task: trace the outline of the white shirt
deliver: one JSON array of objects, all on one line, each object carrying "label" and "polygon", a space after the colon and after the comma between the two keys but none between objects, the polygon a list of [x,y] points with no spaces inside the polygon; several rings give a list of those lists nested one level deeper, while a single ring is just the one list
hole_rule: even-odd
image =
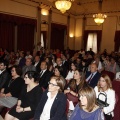
[{"label": "white shirt", "polygon": [[52,98],[51,97],[51,93],[49,91],[47,94],[48,98],[45,105],[43,109],[43,111],[40,117],[40,120],[49,120],[50,118],[50,111],[53,103],[55,99],[57,94]]},{"label": "white shirt", "polygon": [[74,74],[74,71],[69,71],[66,78],[64,79],[68,80],[72,79]]},{"label": "white shirt", "polygon": [[[104,107],[103,109],[105,114],[109,114],[108,115],[112,114],[112,116],[114,116],[113,112],[115,105],[115,91],[113,89],[109,89],[104,92],[107,94],[107,103],[110,105],[108,107]],[[100,92],[98,92],[98,88],[97,85],[94,89],[96,93],[96,94],[97,99]],[[101,98],[99,99],[104,101],[105,99],[105,97],[101,95],[99,98]]]},{"label": "white shirt", "polygon": [[0,74],[2,74],[5,70],[5,69],[1,71],[0,69]]},{"label": "white shirt", "polygon": [[[42,74],[39,76],[42,77],[42,76],[47,69],[44,70],[41,70],[40,74],[42,72]],[[43,72],[42,71],[43,71]]]},{"label": "white shirt", "polygon": [[34,66],[36,67],[39,62],[35,62]]}]

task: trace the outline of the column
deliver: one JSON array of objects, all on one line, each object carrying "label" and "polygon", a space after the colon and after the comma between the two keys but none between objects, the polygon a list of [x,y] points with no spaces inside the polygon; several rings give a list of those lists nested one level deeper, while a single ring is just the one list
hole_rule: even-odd
[{"label": "column", "polygon": [[38,42],[41,42],[41,8],[39,7],[37,7],[37,38],[35,44],[36,42],[36,46]]},{"label": "column", "polygon": [[67,19],[67,38],[66,47],[69,47],[69,35],[70,23],[70,16],[68,16]]},{"label": "column", "polygon": [[52,15],[52,10],[50,8],[49,12],[48,21],[48,32],[47,37],[48,35],[47,39],[48,37],[47,44],[46,49],[47,47],[50,51],[51,38],[51,27]]}]

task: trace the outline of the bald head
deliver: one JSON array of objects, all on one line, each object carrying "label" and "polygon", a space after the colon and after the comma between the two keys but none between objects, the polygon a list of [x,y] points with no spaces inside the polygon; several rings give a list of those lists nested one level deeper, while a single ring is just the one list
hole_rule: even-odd
[{"label": "bald head", "polygon": [[90,71],[93,73],[97,71],[98,70],[97,65],[96,63],[92,63],[90,66]]}]

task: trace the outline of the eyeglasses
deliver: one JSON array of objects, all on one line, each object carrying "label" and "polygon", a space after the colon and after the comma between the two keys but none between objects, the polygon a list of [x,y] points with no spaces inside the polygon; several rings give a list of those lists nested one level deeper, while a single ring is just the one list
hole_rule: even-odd
[{"label": "eyeglasses", "polygon": [[58,86],[58,85],[48,82],[49,85],[54,86]]},{"label": "eyeglasses", "polygon": [[24,77],[26,79],[29,77]]}]

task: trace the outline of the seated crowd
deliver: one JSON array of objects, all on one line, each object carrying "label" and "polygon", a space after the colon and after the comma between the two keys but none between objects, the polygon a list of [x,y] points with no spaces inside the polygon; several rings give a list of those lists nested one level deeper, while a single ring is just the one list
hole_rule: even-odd
[{"label": "seated crowd", "polygon": [[[90,51],[85,51],[82,49],[79,51],[73,51],[69,50],[61,51],[59,49],[55,50],[44,50],[36,51],[34,50],[32,54],[28,51],[25,53],[24,51],[10,52],[0,49],[0,110],[1,116],[6,105],[1,103],[3,98],[17,98],[17,102],[13,106],[8,109],[6,114],[4,117],[5,120],[113,120],[120,120],[116,114],[117,106],[120,107],[119,99],[120,97],[119,92],[115,89],[115,85],[114,81],[120,81],[120,53],[113,52],[108,54],[106,50],[100,54],[95,54],[90,48]],[[97,101],[103,101],[106,106],[101,106]]]}]

